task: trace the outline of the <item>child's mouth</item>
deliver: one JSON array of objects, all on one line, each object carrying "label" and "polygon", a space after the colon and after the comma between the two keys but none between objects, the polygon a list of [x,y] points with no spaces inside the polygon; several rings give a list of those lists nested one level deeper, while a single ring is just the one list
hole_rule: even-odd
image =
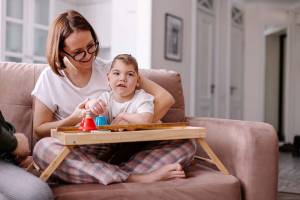
[{"label": "child's mouth", "polygon": [[117,87],[121,87],[126,88],[126,85],[124,84],[117,84]]}]

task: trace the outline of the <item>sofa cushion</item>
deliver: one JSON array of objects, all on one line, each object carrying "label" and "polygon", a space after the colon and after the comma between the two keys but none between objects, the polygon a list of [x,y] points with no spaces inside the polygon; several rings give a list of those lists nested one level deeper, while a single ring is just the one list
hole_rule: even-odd
[{"label": "sofa cushion", "polygon": [[33,141],[32,132],[32,120],[33,116],[32,107],[32,101],[31,92],[33,89],[39,73],[46,65],[28,64],[22,63],[18,63],[2,62],[0,68],[0,78],[1,82],[0,87],[0,92],[1,96],[0,101],[0,109],[3,113],[6,120],[12,123],[15,127],[17,132],[22,132],[26,134],[30,141]]},{"label": "sofa cushion", "polygon": [[153,81],[157,83],[170,92],[175,99],[176,101],[175,103],[161,121],[165,122],[180,122],[185,121],[185,114],[184,99],[182,86],[180,74],[174,71],[167,70],[161,69],[146,69],[148,70],[143,69],[145,70],[140,70],[143,75]]},{"label": "sofa cushion", "polygon": [[172,180],[145,184],[135,183],[127,183],[113,184],[106,186],[98,184],[82,184],[62,185],[53,187],[54,195],[57,200],[67,200],[86,199],[87,196],[89,200],[112,199],[141,199],[145,200],[150,199],[187,199],[208,200],[217,199],[240,200],[241,196],[240,187],[240,183],[236,177],[229,175],[224,175],[217,171],[197,165],[198,166],[192,166],[188,174],[189,178]]}]

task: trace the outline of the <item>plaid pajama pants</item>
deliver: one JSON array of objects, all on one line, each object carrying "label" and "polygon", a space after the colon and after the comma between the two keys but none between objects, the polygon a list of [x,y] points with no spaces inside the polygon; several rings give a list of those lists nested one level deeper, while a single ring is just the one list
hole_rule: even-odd
[{"label": "plaid pajama pants", "polygon": [[[149,173],[167,164],[175,163],[179,163],[184,167],[189,166],[196,151],[196,144],[194,140],[175,140],[173,141],[149,142],[145,145],[142,150],[136,153],[127,161],[118,165],[111,164],[107,162],[98,159],[97,154],[101,153],[101,151],[106,149],[102,147],[109,147],[109,145],[89,145],[74,147],[71,152],[54,172],[54,175],[67,182],[76,183],[100,183],[105,185],[118,182],[125,182],[130,174],[134,174]],[[63,146],[57,139],[49,137],[41,140],[36,144],[33,153],[33,158],[35,162],[41,169],[45,169],[49,164],[63,148]]]}]

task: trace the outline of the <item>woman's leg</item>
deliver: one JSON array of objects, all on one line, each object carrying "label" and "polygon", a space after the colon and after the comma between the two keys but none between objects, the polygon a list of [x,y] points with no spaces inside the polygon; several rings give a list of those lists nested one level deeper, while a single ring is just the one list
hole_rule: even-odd
[{"label": "woman's leg", "polygon": [[[190,165],[194,155],[196,151],[196,144],[194,140],[178,140],[175,141],[150,142],[146,149],[140,152],[135,155],[126,163],[122,164],[120,168],[131,174],[135,174],[138,175],[138,180],[135,179],[131,181],[151,182],[164,179],[179,177],[184,177],[184,172],[182,168]],[[129,177],[130,179],[133,177]]]},{"label": "woman's leg", "polygon": [[22,169],[9,163],[0,160],[0,198],[12,200],[48,200],[53,199],[52,191],[47,184],[38,178],[29,173]]},{"label": "woman's leg", "polygon": [[[91,148],[93,149],[94,145],[90,146],[86,145],[86,146],[75,147],[55,171],[54,175],[67,182],[76,183],[101,183],[105,185],[116,182],[124,182],[128,178],[129,174],[118,167],[119,166],[112,165],[97,159],[95,154],[92,153]],[[57,139],[53,138],[44,138],[37,143],[34,148],[33,154],[33,158],[36,163],[44,170],[58,154],[62,149],[63,147]]]}]

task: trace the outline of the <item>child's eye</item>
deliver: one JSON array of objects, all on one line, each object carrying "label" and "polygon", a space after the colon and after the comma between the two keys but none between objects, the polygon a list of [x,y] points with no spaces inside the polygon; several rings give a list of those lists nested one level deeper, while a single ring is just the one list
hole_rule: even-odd
[{"label": "child's eye", "polygon": [[134,73],[130,73],[127,75],[131,76],[134,76]]},{"label": "child's eye", "polygon": [[113,75],[119,75],[121,73],[117,72],[113,72]]}]

